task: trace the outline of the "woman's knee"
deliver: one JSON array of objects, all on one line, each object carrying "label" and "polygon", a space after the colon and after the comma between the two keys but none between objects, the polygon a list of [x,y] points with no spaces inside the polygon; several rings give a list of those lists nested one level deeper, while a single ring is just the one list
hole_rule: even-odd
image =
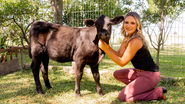
[{"label": "woman's knee", "polygon": [[116,78],[122,77],[128,74],[128,69],[122,69],[114,71],[113,76]]},{"label": "woman's knee", "polygon": [[114,71],[113,74],[114,78],[117,78],[117,71]]},{"label": "woman's knee", "polygon": [[129,95],[121,93],[118,95],[118,99],[122,101],[127,102],[134,101],[133,97],[128,97]]},{"label": "woman's knee", "polygon": [[121,91],[118,96],[118,99],[122,101],[126,101],[126,95],[124,93],[123,95]]}]

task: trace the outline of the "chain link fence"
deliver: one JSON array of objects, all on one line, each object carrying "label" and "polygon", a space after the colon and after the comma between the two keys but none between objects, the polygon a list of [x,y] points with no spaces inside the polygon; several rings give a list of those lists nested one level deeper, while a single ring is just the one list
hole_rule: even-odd
[{"label": "chain link fence", "polygon": [[[162,45],[160,49],[159,60],[159,64],[162,75],[163,74],[167,76],[170,74],[170,76],[180,77],[184,77],[185,75],[185,36],[184,32],[185,24],[185,11],[180,15],[179,15],[177,19],[176,19],[171,27],[168,35],[166,39],[164,44]],[[117,1],[111,0],[106,1],[98,0],[100,1],[95,3],[97,4],[92,4],[93,0],[92,2],[81,2],[81,4],[72,4],[72,3],[69,5],[73,5],[75,6],[77,11],[71,11],[69,15],[73,18],[70,22],[70,24],[66,24],[74,27],[78,27],[80,25],[78,24],[73,24],[78,22],[75,21],[81,21],[81,22],[87,18],[75,18],[81,15],[89,15],[88,17],[95,20],[99,15],[104,14],[112,18],[115,16],[119,15],[123,15],[123,16],[130,10],[122,12],[121,12],[117,9],[113,7],[117,6],[112,4],[116,4],[121,3]],[[112,30],[112,34],[110,42],[111,47],[112,47],[117,50],[118,50],[123,38],[120,33],[120,28],[121,30],[122,22],[120,25],[114,26],[113,26]],[[153,48],[150,42],[149,37],[143,30],[145,36],[148,41],[150,45],[150,51],[153,58],[156,63],[157,54],[157,50]],[[80,8],[85,8],[85,5],[91,5],[89,10],[82,9],[78,10],[79,5],[83,6]],[[104,61],[100,63],[100,66],[109,66],[109,63],[105,63]],[[106,8],[106,5],[109,5],[107,9],[100,9],[99,5],[105,6],[105,8]],[[113,67],[116,71],[116,69],[120,69],[122,68],[117,65],[117,67]],[[141,17],[145,15],[137,10]],[[134,67],[129,63],[130,64],[124,67]],[[64,3],[64,7],[70,6],[68,5],[70,4],[65,4]],[[108,55],[103,60],[109,59]],[[154,35],[151,37],[153,39],[157,37]],[[124,2],[120,2],[123,3],[121,4],[124,8]],[[154,25],[154,29],[157,28],[157,27],[158,26]],[[125,7],[129,8],[125,3]],[[156,38],[155,42],[159,41]],[[156,29],[156,32],[160,30]],[[174,75],[171,75],[173,71]],[[91,7],[95,7],[93,8],[91,8]],[[132,10],[134,9],[129,9]]]}]

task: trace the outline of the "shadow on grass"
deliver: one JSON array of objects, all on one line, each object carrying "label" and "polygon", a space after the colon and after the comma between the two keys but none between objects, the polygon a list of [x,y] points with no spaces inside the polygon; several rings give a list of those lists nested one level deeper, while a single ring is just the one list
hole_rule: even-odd
[{"label": "shadow on grass", "polygon": [[[74,96],[75,94],[75,81],[63,80],[59,81],[50,82],[52,83],[52,87],[51,90],[46,91],[46,94],[48,94],[49,92],[50,96],[58,95],[62,93],[67,93],[71,91],[73,91],[74,92]],[[91,81],[86,78],[82,78],[82,81],[80,83],[80,90],[83,97],[83,95],[92,94],[96,94],[94,93],[98,94],[96,89],[96,85],[94,81]],[[111,92],[117,91],[121,91],[123,88],[123,87],[115,85],[107,84],[100,83],[104,94]],[[86,91],[88,92],[84,94],[81,92]]]},{"label": "shadow on grass", "polygon": [[12,83],[8,83],[0,84],[1,90],[0,89],[1,95],[0,96],[0,100],[7,99],[18,96],[24,96],[29,95],[30,96],[34,96],[33,93],[33,88],[36,87],[32,85],[27,88],[28,87],[22,87],[24,82],[23,83],[11,82]]},{"label": "shadow on grass", "polygon": [[[5,76],[1,76],[1,80],[5,80],[6,83],[0,83],[0,88],[1,86],[0,93],[0,100],[18,99],[20,97],[26,97],[33,98],[36,96],[41,96],[37,94],[34,79],[31,70],[24,70],[19,72]],[[73,75],[68,75],[58,71],[53,70],[53,72],[51,75],[50,82],[52,86],[51,90],[46,88],[41,75],[40,76],[42,87],[45,94],[42,96],[46,97],[45,99],[49,97],[53,97],[56,95],[67,94],[73,92],[75,98],[75,76]],[[98,94],[96,90],[96,85],[94,79],[93,81],[93,76],[92,78],[84,75],[80,83],[80,87],[81,89],[82,96],[92,94]],[[100,83],[104,94],[111,92],[117,91],[121,91],[123,87],[116,85],[115,85]],[[24,81],[25,79],[26,81],[26,82]],[[82,92],[86,92],[84,93],[82,93]]]},{"label": "shadow on grass", "polygon": [[[7,84],[3,84],[3,86],[9,86],[9,89],[11,90],[5,89],[1,89],[1,94],[0,99],[9,99],[13,97],[20,96],[26,96],[33,97],[37,95],[35,84],[36,83],[30,83],[32,84],[27,87],[22,87],[23,85],[22,83],[18,83],[14,82],[16,83]],[[57,82],[52,82],[53,86],[52,87],[54,88],[49,89],[49,90],[45,87],[43,83],[42,84],[44,92],[51,97],[56,95],[60,95],[62,93],[67,93],[71,91],[71,89],[74,93],[75,96],[75,90],[74,92],[75,86],[75,81],[62,80]],[[87,81],[81,81],[81,92],[85,90],[86,91],[88,91],[89,92],[84,95],[91,94],[97,93],[96,88],[95,82],[90,81],[86,80]],[[108,93],[110,92],[119,91],[124,87],[116,86],[118,85],[101,84],[104,94]],[[12,86],[22,86],[19,88],[15,88]],[[104,90],[105,88],[110,90]],[[2,86],[1,83],[0,86]],[[82,95],[83,97],[83,94]]]},{"label": "shadow on grass", "polygon": [[[0,76],[0,101],[4,100],[9,101],[9,99],[16,99],[21,100],[25,98],[28,102],[30,98],[32,101],[33,99],[33,103],[37,102],[37,103],[41,102],[42,103],[46,101],[44,100],[56,98],[54,97],[68,94],[67,95],[67,96],[71,95],[72,92],[74,94],[70,97],[75,97],[75,90],[74,92],[75,86],[75,75],[67,74],[63,71],[60,70],[62,69],[51,69],[53,70],[49,70],[49,76],[50,82],[53,88],[52,88],[48,90],[44,85],[43,79],[41,75],[40,76],[41,81],[45,94],[42,96],[37,94],[34,80],[33,75],[31,70],[24,70],[4,76]],[[185,91],[184,84],[184,78],[183,80],[170,82],[168,81],[160,81],[159,86],[167,87],[166,88],[168,89],[168,93],[166,94],[168,99],[176,100],[180,97],[184,96],[184,89]],[[82,96],[97,94],[95,82],[92,76],[92,75],[84,73],[83,77],[80,83],[80,85]],[[103,91],[105,95],[112,92],[120,92],[124,87],[125,86],[120,86],[114,83],[114,80],[110,81],[113,78],[107,79],[110,76],[102,75],[101,74],[101,79],[105,80],[101,80],[101,84]],[[120,99],[115,99],[117,100],[112,101],[112,104],[121,102],[123,102],[118,100]],[[157,101],[157,103],[165,102],[170,103],[172,102],[168,101]],[[147,103],[152,103],[147,101],[142,101],[142,102]],[[181,102],[178,99],[177,102]],[[140,103],[142,103],[141,102],[137,102]],[[106,82],[109,81],[108,83]]]}]

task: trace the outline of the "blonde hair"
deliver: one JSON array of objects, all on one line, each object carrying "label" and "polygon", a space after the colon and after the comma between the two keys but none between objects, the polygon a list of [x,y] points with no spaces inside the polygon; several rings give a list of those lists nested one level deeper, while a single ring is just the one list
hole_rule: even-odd
[{"label": "blonde hair", "polygon": [[148,47],[148,45],[146,40],[142,32],[142,25],[140,20],[140,16],[135,12],[130,12],[126,14],[125,18],[128,18],[126,17],[130,16],[134,17],[137,23],[137,28],[133,35],[130,37],[129,37],[124,29],[124,22],[126,21],[123,21],[123,26],[121,28],[121,33],[124,37],[124,42],[126,43],[125,46],[126,48],[128,44],[133,38],[140,38],[142,40],[144,47],[145,45],[147,49]]}]

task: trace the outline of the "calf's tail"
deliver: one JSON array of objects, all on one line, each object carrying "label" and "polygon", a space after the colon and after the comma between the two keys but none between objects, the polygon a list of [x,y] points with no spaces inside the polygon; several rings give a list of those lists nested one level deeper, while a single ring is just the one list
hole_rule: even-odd
[{"label": "calf's tail", "polygon": [[29,57],[32,58],[31,51],[31,47],[29,47]]},{"label": "calf's tail", "polygon": [[38,43],[39,44],[44,46],[46,44],[41,42],[40,42],[38,38],[39,33],[41,33],[43,35],[49,35],[47,33],[52,30],[53,31],[57,31],[60,26],[60,25],[50,23],[46,22],[42,22],[38,21],[34,23],[33,24],[30,29],[29,34],[30,45],[29,50],[29,57],[32,58],[31,49],[32,45],[31,47],[31,42],[34,41]]},{"label": "calf's tail", "polygon": [[[29,46],[29,52],[28,50],[29,54],[29,57],[32,58],[31,49],[31,31],[29,31],[29,43],[30,41]],[[31,29],[30,28],[30,30],[31,30]]]}]

